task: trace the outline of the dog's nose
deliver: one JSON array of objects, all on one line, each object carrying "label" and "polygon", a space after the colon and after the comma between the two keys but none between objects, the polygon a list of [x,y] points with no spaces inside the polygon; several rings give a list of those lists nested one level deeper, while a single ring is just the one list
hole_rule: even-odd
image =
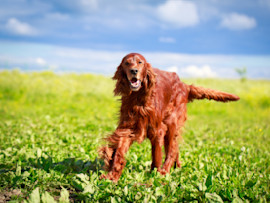
[{"label": "dog's nose", "polygon": [[136,75],[137,75],[138,71],[138,69],[132,69],[130,70],[131,74]]}]

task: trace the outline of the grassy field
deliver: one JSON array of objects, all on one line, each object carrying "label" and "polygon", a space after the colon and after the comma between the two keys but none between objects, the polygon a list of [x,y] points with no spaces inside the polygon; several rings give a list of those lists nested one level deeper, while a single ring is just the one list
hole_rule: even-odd
[{"label": "grassy field", "polygon": [[10,201],[45,202],[59,201],[64,202],[98,202],[177,202],[181,201],[208,202],[270,202],[270,81],[258,81],[248,80],[244,82],[237,80],[218,80],[214,79],[196,80],[184,80],[188,85],[192,83],[234,93],[241,97],[240,101],[227,104],[210,101],[198,101],[188,104],[188,120],[182,134],[183,139],[179,145],[182,165],[181,169],[172,169],[170,175],[162,176],[155,171],[150,172],[151,158],[151,148],[150,143],[147,139],[140,145],[135,143],[130,149],[126,157],[127,163],[122,176],[117,184],[104,180],[99,180],[99,175],[105,172],[102,170],[103,162],[98,157],[97,149],[103,144],[102,138],[115,129],[117,122],[117,114],[119,106],[117,99],[113,97],[114,82],[109,78],[87,74],[69,74],[57,75],[51,72],[33,73],[23,73],[16,71],[2,71],[0,75],[0,202]]}]

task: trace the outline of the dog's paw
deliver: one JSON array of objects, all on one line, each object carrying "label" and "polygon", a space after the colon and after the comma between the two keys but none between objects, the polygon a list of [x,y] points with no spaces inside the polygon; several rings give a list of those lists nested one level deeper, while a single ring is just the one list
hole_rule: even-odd
[{"label": "dog's paw", "polygon": [[169,172],[163,168],[159,168],[161,169],[158,169],[158,172],[163,175],[165,175]]},{"label": "dog's paw", "polygon": [[100,180],[105,179],[107,179],[105,174],[102,174],[99,178]]},{"label": "dog's paw", "polygon": [[175,165],[175,169],[176,167],[181,168],[181,164],[183,164],[178,160],[176,160]]},{"label": "dog's paw", "polygon": [[120,176],[111,172],[110,171],[107,175],[103,174],[100,176],[100,180],[105,179],[107,179],[113,181],[115,183],[117,183],[119,178],[120,178]]}]

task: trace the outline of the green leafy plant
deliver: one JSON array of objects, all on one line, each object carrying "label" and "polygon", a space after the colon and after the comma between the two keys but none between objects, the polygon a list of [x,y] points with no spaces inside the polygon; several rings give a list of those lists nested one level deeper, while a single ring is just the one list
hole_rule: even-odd
[{"label": "green leafy plant", "polygon": [[238,102],[226,104],[208,101],[198,101],[188,104],[188,119],[182,134],[183,140],[179,142],[182,169],[172,169],[170,174],[162,176],[155,170],[151,172],[151,145],[147,139],[141,144],[134,143],[126,155],[127,163],[119,182],[115,184],[107,180],[100,180],[99,176],[104,173],[102,160],[98,159],[98,149],[102,144],[102,138],[114,130],[117,125],[119,104],[118,98],[113,97],[114,82],[110,78],[86,74],[55,74],[51,72],[29,73],[24,73],[17,71],[2,71],[0,75],[0,201],[37,202],[169,202],[270,202],[269,160],[270,146],[270,116],[270,81],[253,80],[243,83],[237,80],[219,80],[215,79],[185,80],[185,82],[210,87],[237,94],[241,98]]}]

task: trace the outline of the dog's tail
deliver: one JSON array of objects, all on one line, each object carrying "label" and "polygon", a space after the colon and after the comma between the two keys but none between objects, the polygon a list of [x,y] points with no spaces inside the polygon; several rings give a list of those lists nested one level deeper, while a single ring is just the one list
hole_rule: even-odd
[{"label": "dog's tail", "polygon": [[205,98],[210,100],[214,99],[213,100],[224,102],[232,101],[236,101],[240,99],[237,95],[232,94],[215,90],[201,87],[199,87],[192,85],[190,85],[188,86],[189,90],[189,94],[188,101],[191,102],[195,99],[205,99]]}]

